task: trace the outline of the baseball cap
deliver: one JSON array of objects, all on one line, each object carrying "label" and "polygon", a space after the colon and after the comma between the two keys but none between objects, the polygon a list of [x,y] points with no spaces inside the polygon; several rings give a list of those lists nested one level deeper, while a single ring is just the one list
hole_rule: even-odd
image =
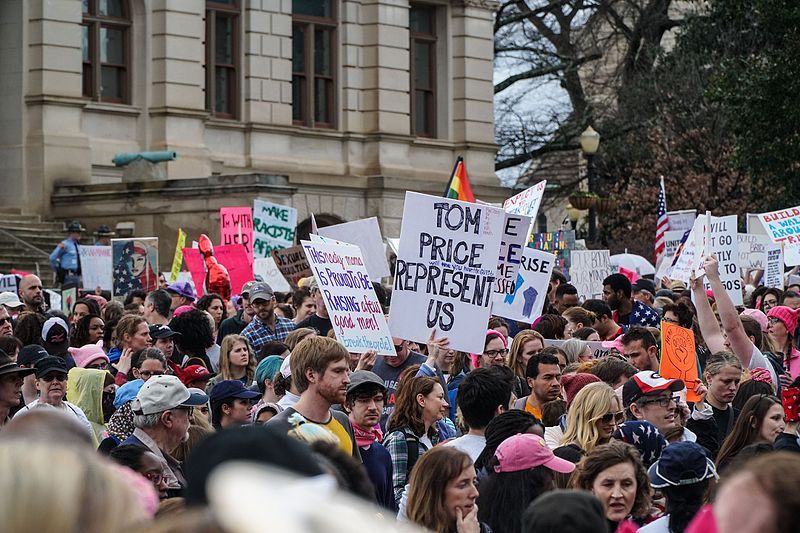
[{"label": "baseball cap", "polygon": [[264,282],[255,282],[251,287],[249,293],[249,300],[253,302],[258,299],[270,300],[274,297],[274,292],[270,285]]},{"label": "baseball cap", "polygon": [[172,337],[178,335],[182,333],[171,330],[168,325],[150,325],[149,328],[149,334],[152,339],[162,339]]},{"label": "baseball cap", "polygon": [[648,292],[652,295],[655,295],[656,291],[655,284],[652,280],[644,278],[639,278],[632,286],[632,291],[635,293],[643,290]]},{"label": "baseball cap", "polygon": [[529,469],[539,466],[545,466],[553,471],[566,474],[575,471],[576,464],[558,457],[547,446],[543,438],[537,435],[529,434],[517,434],[503,441],[496,449],[495,456],[498,462],[494,467],[495,472],[501,473],[506,472],[515,472]]},{"label": "baseball cap", "polygon": [[189,365],[183,369],[182,382],[187,386],[198,381],[207,380],[212,377],[212,373],[207,368],[202,365]]},{"label": "baseball cap", "polygon": [[118,409],[126,403],[135,399],[139,391],[144,384],[144,380],[140,379],[136,379],[127,382],[118,388],[115,395],[114,406]]},{"label": "baseball cap", "polygon": [[247,389],[241,381],[236,379],[232,380],[223,380],[214,385],[210,392],[210,400],[213,402],[229,398],[237,398],[241,399],[254,400],[260,397],[260,393]]},{"label": "baseball cap", "polygon": [[349,394],[357,389],[357,388],[366,384],[371,384],[378,385],[383,392],[387,391],[384,381],[378,375],[371,371],[363,370],[353,372],[350,376],[350,382],[347,387],[347,394]]},{"label": "baseball cap", "polygon": [[10,308],[18,308],[24,306],[24,303],[20,301],[16,294],[7,291],[0,293],[0,304]]},{"label": "baseball cap", "polygon": [[653,488],[663,488],[669,486],[679,486],[695,484],[707,479],[717,477],[716,469],[712,460],[708,458],[701,446],[694,442],[685,441],[671,444],[663,450],[658,460],[648,468],[648,477]]},{"label": "baseball cap", "polygon": [[66,362],[63,358],[54,356],[46,356],[35,363],[35,374],[36,378],[41,378],[50,374],[58,372],[66,375],[68,371]]},{"label": "baseball cap", "polygon": [[51,317],[44,322],[41,335],[44,348],[51,354],[59,354],[66,353],[69,347],[69,328],[65,321],[58,317]]},{"label": "baseball cap", "polygon": [[17,358],[17,363],[20,365],[31,366],[41,359],[49,356],[48,352],[41,346],[36,344],[32,344],[23,347],[20,351]]},{"label": "baseball cap", "polygon": [[169,292],[174,293],[187,298],[194,300],[196,297],[194,289],[191,284],[187,281],[180,282],[180,281],[170,285],[165,289]]},{"label": "baseball cap", "polygon": [[204,394],[192,394],[176,376],[170,375],[158,375],[150,378],[141,388],[131,406],[134,413],[147,415],[161,412],[181,406],[189,407],[202,405],[208,402],[208,397]]},{"label": "baseball cap", "polygon": [[522,517],[522,523],[526,525],[524,531],[558,531],[575,533],[608,531],[608,524],[601,502],[594,496],[587,492],[575,490],[556,490],[547,492],[533,501],[525,511]]},{"label": "baseball cap", "polygon": [[682,390],[685,386],[683,381],[679,379],[668,379],[661,376],[653,371],[640,371],[627,381],[623,387],[623,404],[626,409],[628,407],[637,400],[645,396],[652,396],[657,395],[665,391],[676,392]]},{"label": "baseball cap", "polygon": [[257,284],[258,282],[254,280],[253,281],[249,281],[244,284],[240,293],[241,296],[248,297],[249,294],[253,286]]}]

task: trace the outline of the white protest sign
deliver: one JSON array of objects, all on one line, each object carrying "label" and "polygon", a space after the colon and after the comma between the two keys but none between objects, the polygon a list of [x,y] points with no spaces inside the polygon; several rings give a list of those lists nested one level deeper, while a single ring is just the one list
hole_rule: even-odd
[{"label": "white protest sign", "polygon": [[662,260],[659,265],[655,275],[655,280],[660,280],[665,276],[674,279],[681,279],[675,276],[675,267],[684,251],[687,240],[692,230],[688,230],[683,232],[677,245],[674,251],[671,255],[665,253]]},{"label": "white protest sign", "polygon": [[658,264],[655,279],[660,280],[663,276],[667,274],[672,265],[672,261],[676,252],[683,241],[682,241],[685,231],[674,231],[670,230],[665,232],[665,249]]},{"label": "white protest sign", "polygon": [[406,192],[389,323],[394,337],[425,343],[435,327],[438,336],[448,336],[451,349],[479,354],[483,349],[486,327],[489,317],[505,216],[503,209],[411,192]]},{"label": "white protest sign", "polygon": [[741,269],[753,269],[764,270],[766,262],[766,250],[770,243],[769,239],[763,234],[738,233],[739,265]]},{"label": "white protest sign", "polygon": [[[695,259],[697,254],[696,237],[697,233],[694,228],[685,235],[685,239],[676,252],[677,257],[673,259],[673,265],[668,275],[672,280],[679,280],[688,285],[692,272],[695,268]],[[697,227],[698,222],[694,223]]]},{"label": "white protest sign", "polygon": [[295,232],[297,224],[297,209],[259,199],[253,201],[253,235],[254,241],[253,250],[255,258],[263,258],[270,257],[271,250],[288,248],[294,246]]},{"label": "white protest sign", "polygon": [[263,281],[269,284],[274,291],[283,292],[291,292],[291,287],[281,273],[272,257],[258,258],[254,260],[254,268],[253,266],[254,275],[260,275]]},{"label": "white protest sign", "polygon": [[514,293],[514,286],[522,257],[523,251],[526,246],[529,231],[532,221],[531,217],[506,213],[498,265],[498,273],[495,285],[495,292],[505,295]]},{"label": "white protest sign", "polygon": [[772,287],[784,290],[784,285],[783,250],[781,246],[771,243],[765,253],[766,259],[765,264],[766,264],[764,276],[764,285],[768,287]]},{"label": "white protest sign", "polygon": [[520,214],[530,217],[532,221],[536,219],[541,201],[544,194],[547,182],[544,180],[516,195],[511,197],[504,201],[503,207],[506,212],[512,214]]},{"label": "white protest sign", "polygon": [[690,210],[672,211],[668,211],[667,215],[671,231],[679,231],[683,234],[684,232],[692,229],[696,216],[696,210],[692,209]]},{"label": "white protest sign", "polygon": [[[583,341],[587,343],[592,353],[592,358],[600,358],[609,355],[612,349],[604,347],[602,341]],[[544,346],[547,347],[553,346],[554,347],[561,348],[566,341],[567,340],[548,339],[544,339]]]},{"label": "white protest sign", "polygon": [[50,309],[57,310],[62,310],[62,297],[60,292],[53,290],[49,289],[45,289],[45,291],[49,297]]},{"label": "white protest sign", "polygon": [[11,292],[17,295],[18,291],[18,276],[14,274],[9,274],[5,275],[0,275],[0,292]]},{"label": "white protest sign", "polygon": [[507,294],[495,293],[493,303],[492,314],[515,321],[530,323],[540,315],[547,296],[547,290],[555,261],[555,255],[536,249],[527,247],[523,249],[521,263],[511,292]]},{"label": "white protest sign", "polygon": [[766,233],[773,243],[777,243],[782,242],[788,245],[795,244],[800,244],[800,206],[767,213],[759,214],[758,217]]},{"label": "white protest sign", "polygon": [[301,243],[318,285],[331,319],[337,340],[353,353],[363,353],[369,350],[375,350],[381,355],[394,356],[396,353],[383,310],[377,298],[360,249],[356,246],[350,246],[302,241]]},{"label": "white protest sign", "polygon": [[112,246],[81,246],[79,248],[82,282],[82,288],[89,290],[93,290],[98,287],[102,289],[111,291],[113,288],[113,279]]},{"label": "white protest sign", "polygon": [[575,286],[581,299],[601,299],[603,294],[603,280],[611,274],[610,255],[609,250],[588,250],[584,251],[572,251],[570,270],[570,283]]},{"label": "white protest sign", "polygon": [[[723,286],[735,305],[743,305],[742,282],[739,271],[739,263],[737,233],[737,215],[731,215],[722,217],[710,217],[708,253],[716,256],[719,263],[719,275]],[[710,290],[710,284],[705,278],[704,283],[706,290]],[[706,218],[702,216],[697,219]]]},{"label": "white protest sign", "polygon": [[796,266],[800,265],[800,245],[785,245],[783,249],[784,261],[786,266]]},{"label": "white protest sign", "polygon": [[361,250],[370,278],[374,281],[379,281],[384,277],[391,276],[383,244],[383,240],[377,218],[370,218],[319,228],[318,235],[358,246]]}]

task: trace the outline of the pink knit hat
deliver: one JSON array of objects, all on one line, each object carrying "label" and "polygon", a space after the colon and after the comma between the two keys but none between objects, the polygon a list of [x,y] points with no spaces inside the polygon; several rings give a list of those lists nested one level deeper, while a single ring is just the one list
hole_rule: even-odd
[{"label": "pink knit hat", "polygon": [[191,311],[195,309],[193,306],[187,305],[183,305],[178,307],[173,311],[173,317],[176,317],[184,313]]},{"label": "pink knit hat", "polygon": [[797,328],[798,320],[798,311],[786,306],[777,306],[770,309],[767,315],[769,318],[773,317],[778,319],[784,324],[790,335],[794,335]]},{"label": "pink knit hat", "polygon": [[85,368],[90,364],[98,360],[103,360],[107,363],[111,362],[108,357],[102,349],[103,341],[101,340],[96,344],[88,344],[78,348],[70,347],[68,349],[74,360],[77,367]]},{"label": "pink knit hat", "polygon": [[602,381],[595,375],[588,373],[583,372],[579,373],[565,375],[561,377],[561,383],[565,391],[567,406],[568,409],[572,401],[580,390],[589,384]]},{"label": "pink knit hat", "polygon": [[741,315],[749,316],[758,322],[761,328],[762,332],[766,332],[768,328],[768,320],[767,316],[761,311],[757,309],[753,309],[747,308],[742,311]]}]

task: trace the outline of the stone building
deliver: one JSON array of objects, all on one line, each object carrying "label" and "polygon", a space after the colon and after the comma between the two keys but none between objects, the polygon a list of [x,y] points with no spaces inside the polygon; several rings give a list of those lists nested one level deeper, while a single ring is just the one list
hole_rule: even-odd
[{"label": "stone building", "polygon": [[[464,155],[477,197],[496,203],[508,195],[494,173],[492,61],[494,1],[488,0],[3,0],[0,4],[0,208],[57,220],[79,219],[91,230],[104,223],[134,222],[136,236],[159,235],[162,267],[171,257],[179,226],[195,237],[203,230],[217,240],[219,207],[250,204],[257,196],[298,208],[301,232],[312,212],[322,224],[377,215],[385,235],[398,236],[405,190],[442,194],[456,155]],[[127,172],[111,163],[116,153],[175,150],[178,159],[158,165],[157,172]]]}]

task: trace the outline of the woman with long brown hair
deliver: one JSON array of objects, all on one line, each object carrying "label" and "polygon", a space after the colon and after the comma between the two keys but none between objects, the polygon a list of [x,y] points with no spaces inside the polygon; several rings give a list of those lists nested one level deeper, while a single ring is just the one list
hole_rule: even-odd
[{"label": "woman with long brown hair", "polygon": [[743,448],[751,444],[762,442],[773,444],[775,440],[783,431],[785,427],[783,408],[781,402],[776,396],[762,394],[749,398],[744,405],[730,433],[723,442],[718,453],[716,463],[721,472]]},{"label": "woman with long brown hair", "polygon": [[227,336],[223,339],[220,351],[219,373],[209,381],[206,387],[206,391],[210,391],[217,383],[223,380],[240,380],[247,387],[253,384],[255,373],[256,363],[253,351],[249,343],[245,337],[236,334],[232,334]]},{"label": "woman with long brown hair", "polygon": [[540,352],[544,349],[544,338],[540,333],[532,330],[522,330],[515,336],[511,345],[508,365],[512,370],[517,378],[514,390],[515,396],[518,398],[529,395],[531,391],[525,376],[525,370],[529,359]]}]

